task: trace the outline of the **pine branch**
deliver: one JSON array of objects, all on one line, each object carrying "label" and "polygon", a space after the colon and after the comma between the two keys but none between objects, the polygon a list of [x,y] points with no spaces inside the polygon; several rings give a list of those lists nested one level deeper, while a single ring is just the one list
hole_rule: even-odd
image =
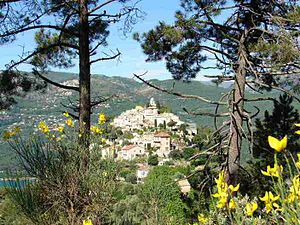
[{"label": "pine branch", "polygon": [[227,104],[226,102],[222,102],[218,101],[209,100],[203,97],[195,95],[186,95],[178,92],[172,91],[165,89],[153,84],[146,80],[142,78],[147,72],[144,72],[146,73],[140,75],[134,74],[133,74],[136,78],[144,83],[149,86],[155,89],[165,93],[173,95],[179,97],[187,99],[194,99],[211,104],[221,105],[225,105]]},{"label": "pine branch", "polygon": [[79,92],[79,88],[74,86],[69,86],[58,83],[51,80],[41,74],[35,69],[33,69],[33,74],[37,76],[48,83],[49,83],[60,88],[62,88],[68,90],[73,90]]}]

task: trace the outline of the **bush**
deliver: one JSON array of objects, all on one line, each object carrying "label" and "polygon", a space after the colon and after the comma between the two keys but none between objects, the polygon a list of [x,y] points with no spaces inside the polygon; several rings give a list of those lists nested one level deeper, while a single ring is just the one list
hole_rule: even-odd
[{"label": "bush", "polygon": [[126,175],[125,181],[131,183],[132,184],[136,184],[137,182],[137,176],[135,174],[129,173],[131,174],[127,174],[127,177]]},{"label": "bush", "polygon": [[183,151],[182,155],[185,160],[188,160],[198,151],[194,148],[185,148]]},{"label": "bush", "polygon": [[183,156],[181,151],[179,150],[174,150],[170,152],[169,157],[175,160],[178,160],[182,158]]},{"label": "bush", "polygon": [[158,160],[158,156],[156,155],[149,155],[148,160],[148,164],[152,166],[157,166],[159,162]]},{"label": "bush", "polygon": [[39,128],[43,134],[33,135],[29,140],[23,140],[20,135],[12,137],[10,140],[11,145],[18,155],[22,166],[29,176],[36,178],[36,182],[24,187],[8,188],[8,195],[11,199],[30,220],[37,224],[82,224],[83,219],[89,217],[98,223],[103,223],[108,217],[109,210],[116,200],[115,195],[117,188],[116,180],[119,174],[119,168],[115,162],[101,159],[101,147],[106,143],[101,136],[98,128],[94,126],[91,142],[95,140],[100,140],[100,142],[93,144],[93,148],[89,149],[81,145],[76,134],[72,131],[74,125],[69,120],[70,132],[65,130],[60,133],[50,130],[45,123],[39,125]]}]

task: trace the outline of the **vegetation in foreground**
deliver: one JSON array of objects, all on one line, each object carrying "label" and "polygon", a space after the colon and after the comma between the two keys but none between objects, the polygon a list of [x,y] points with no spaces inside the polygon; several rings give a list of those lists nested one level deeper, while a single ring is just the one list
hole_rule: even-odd
[{"label": "vegetation in foreground", "polygon": [[[130,179],[121,180],[123,172],[130,167],[128,163],[112,161],[102,158],[100,153],[106,141],[107,120],[104,114],[99,115],[98,124],[91,126],[93,145],[88,154],[88,168],[84,162],[87,155],[77,144],[78,137],[74,131],[76,124],[66,112],[65,125],[60,124],[50,129],[44,121],[38,124],[39,132],[27,140],[23,140],[20,128],[16,127],[8,131],[4,135],[18,154],[28,176],[35,177],[36,181],[27,185],[8,188],[1,192],[0,215],[0,224],[83,224],[87,225],[106,224],[139,224],[143,225],[162,224],[260,224],[300,224],[299,218],[300,182],[299,172],[300,166],[300,154],[289,152],[288,135],[281,140],[271,136],[266,141],[274,153],[274,164],[259,169],[261,174],[268,182],[259,192],[255,188],[245,191],[243,182],[234,186],[227,184],[224,170],[206,170],[203,174],[211,173],[210,178],[213,189],[208,185],[198,188],[205,177],[194,175],[190,182],[194,184],[191,192],[185,195],[181,191],[176,181],[188,176],[192,172],[192,167],[155,166],[146,178],[143,183],[137,183]],[[300,134],[300,123],[295,123],[296,135]]]}]

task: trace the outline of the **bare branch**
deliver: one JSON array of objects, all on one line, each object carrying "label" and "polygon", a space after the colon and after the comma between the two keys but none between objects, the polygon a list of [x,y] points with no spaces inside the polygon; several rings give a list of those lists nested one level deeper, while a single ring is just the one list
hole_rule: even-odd
[{"label": "bare branch", "polygon": [[256,84],[260,86],[261,86],[274,89],[277,90],[278,90],[285,93],[290,96],[294,97],[298,102],[300,102],[300,98],[296,96],[292,93],[291,92],[279,87],[272,85],[268,85],[260,82],[256,80],[257,81],[248,81],[248,82]]},{"label": "bare branch", "polygon": [[65,29],[62,27],[57,26],[53,25],[36,25],[32,26],[26,27],[19,29],[15,30],[6,32],[5,33],[0,35],[0,38],[2,38],[18,34],[24,32],[33,30],[40,29],[44,28],[57,30],[60,31],[73,35],[77,35],[77,34],[67,29]]},{"label": "bare branch", "polygon": [[118,1],[116,0],[108,0],[104,2],[95,7],[87,13],[90,15],[93,14],[95,12],[106,5],[107,5],[113,2]]},{"label": "bare branch", "polygon": [[60,88],[62,88],[68,90],[73,90],[79,92],[79,88],[74,86],[69,86],[58,83],[51,80],[41,74],[35,69],[33,69],[33,74],[37,76],[48,83],[49,83]]},{"label": "bare branch", "polygon": [[92,60],[90,61],[90,65],[97,62],[101,61],[105,61],[114,59],[120,56],[121,54],[117,48],[117,52],[119,52],[113,56],[109,57],[97,58],[99,59]]},{"label": "bare branch", "polygon": [[206,112],[194,112],[196,113],[187,110],[186,108],[183,108],[184,111],[190,115],[192,115],[199,116],[197,115],[203,116],[218,117],[226,117],[230,116],[230,113],[224,113],[218,114]]},{"label": "bare branch", "polygon": [[101,99],[97,101],[91,102],[91,107],[97,106],[97,105],[108,101],[118,96],[114,94],[115,95],[112,95],[106,98],[101,97]]},{"label": "bare branch", "polygon": [[67,43],[57,43],[42,47],[44,48],[39,48],[24,58],[19,60],[19,61],[14,63],[10,65],[9,64],[8,70],[10,70],[19,65],[26,62],[28,60],[38,54],[40,54],[52,48],[65,46],[66,47],[72,48],[76,50],[78,50],[78,46]]},{"label": "bare branch", "polygon": [[147,72],[144,72],[146,73],[140,75],[134,74],[133,74],[136,78],[144,83],[149,86],[155,89],[165,93],[173,95],[179,97],[187,99],[193,99],[200,100],[200,101],[212,104],[221,105],[226,105],[226,103],[224,102],[209,100],[203,97],[195,95],[186,95],[173,91],[167,90],[153,84],[146,80],[142,78]]}]

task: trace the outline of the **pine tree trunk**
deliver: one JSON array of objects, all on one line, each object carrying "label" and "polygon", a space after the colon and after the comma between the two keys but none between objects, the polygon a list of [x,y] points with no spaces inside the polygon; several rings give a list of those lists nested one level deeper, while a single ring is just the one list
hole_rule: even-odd
[{"label": "pine tree trunk", "polygon": [[230,128],[230,136],[227,166],[227,182],[231,184],[236,184],[237,182],[238,173],[240,162],[240,156],[242,145],[242,128],[243,124],[244,104],[245,91],[246,75],[246,63],[245,56],[246,52],[244,46],[244,36],[242,36],[238,53],[238,60],[236,72],[236,76],[234,86],[233,98],[232,105],[232,114]]},{"label": "pine tree trunk", "polygon": [[80,58],[79,67],[79,87],[80,91],[79,102],[79,129],[81,137],[80,143],[85,146],[89,146],[90,117],[91,112],[90,85],[90,66],[89,43],[89,32],[88,13],[87,0],[80,0],[80,20],[79,27],[80,25],[79,48],[79,60]]}]

